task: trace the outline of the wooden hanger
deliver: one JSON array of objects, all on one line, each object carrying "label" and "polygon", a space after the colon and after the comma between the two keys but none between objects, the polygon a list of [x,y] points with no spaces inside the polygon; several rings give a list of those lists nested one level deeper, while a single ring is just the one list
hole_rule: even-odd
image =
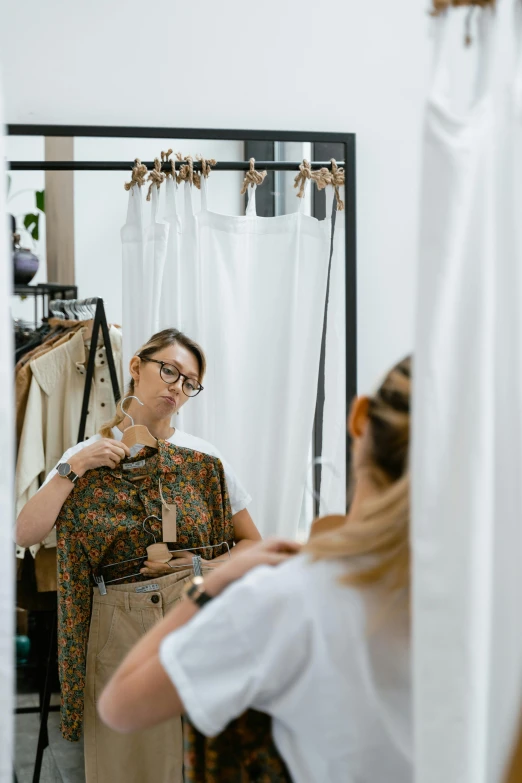
[{"label": "wooden hanger", "polygon": [[140,405],[144,405],[136,396],[130,395],[122,400],[119,404],[124,416],[129,418],[133,424],[124,430],[123,435],[122,442],[130,448],[135,445],[149,446],[154,449],[158,449],[158,441],[153,436],[145,425],[135,425],[134,420],[125,410],[123,406],[126,401],[130,399],[136,399]]}]

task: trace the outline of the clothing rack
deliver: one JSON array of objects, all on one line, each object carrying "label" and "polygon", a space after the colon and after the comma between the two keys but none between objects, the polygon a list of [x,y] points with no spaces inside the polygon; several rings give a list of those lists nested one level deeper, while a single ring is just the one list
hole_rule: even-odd
[{"label": "clothing rack", "polygon": [[[74,299],[54,300],[49,303],[49,311],[56,315],[62,314],[66,321],[68,316],[75,308],[79,311],[95,307],[91,342],[88,359],[87,369],[78,436],[78,442],[84,441],[85,431],[90,396],[94,375],[96,353],[99,348],[98,343],[99,332],[101,328],[103,342],[105,346],[107,359],[115,403],[120,402],[120,392],[103,299],[95,297],[81,300]],[[50,711],[58,711],[59,707],[50,705],[52,687],[53,669],[56,658],[57,646],[57,610],[52,610],[49,624],[50,632],[43,691],[40,690],[39,707],[16,708],[16,714],[27,713],[40,713],[40,723],[35,763],[33,774],[33,783],[39,783],[40,779],[44,751],[49,746],[48,725],[48,716]],[[16,773],[13,778],[16,782]]]},{"label": "clothing rack", "polygon": [[[13,161],[7,163],[7,168],[14,171],[131,171],[136,162],[120,161]],[[302,161],[289,162],[285,161],[264,161],[256,160],[255,165],[257,170],[298,172]],[[250,161],[219,161],[211,167],[211,171],[248,171],[250,167]],[[312,170],[318,170],[322,168],[332,169],[332,161],[313,161],[309,163]],[[194,171],[202,171],[202,164],[200,160],[194,160],[191,165]],[[169,162],[161,164],[161,171],[172,173],[172,166]],[[188,165],[188,161],[179,161],[175,161],[177,171],[183,165]],[[142,162],[150,170],[154,169],[154,162]],[[337,161],[338,167],[344,167],[344,161]]]},{"label": "clothing rack", "polygon": [[34,297],[34,327],[37,328],[39,318],[38,316],[39,308],[38,304],[41,299],[41,304],[42,320],[49,318],[49,302],[58,296],[62,299],[76,299],[77,295],[77,286],[73,285],[66,285],[54,283],[41,283],[36,285],[15,284],[13,294],[22,298],[29,297]]},{"label": "clothing rack", "polygon": [[117,405],[121,397],[112,349],[103,299],[99,298],[92,298],[79,301],[80,306],[96,305],[87,369],[87,372],[78,435],[78,442],[84,441],[85,431],[91,389],[94,376],[96,350],[98,350],[98,340],[100,328],[101,328],[103,341],[106,349],[107,362],[109,370],[115,403]]}]

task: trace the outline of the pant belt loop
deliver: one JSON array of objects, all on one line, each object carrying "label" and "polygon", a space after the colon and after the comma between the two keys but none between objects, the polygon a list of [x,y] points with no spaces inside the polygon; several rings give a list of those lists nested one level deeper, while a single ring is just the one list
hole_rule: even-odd
[{"label": "pant belt loop", "polygon": [[129,593],[127,592],[124,593],[125,605],[125,610],[128,614],[131,611]]}]

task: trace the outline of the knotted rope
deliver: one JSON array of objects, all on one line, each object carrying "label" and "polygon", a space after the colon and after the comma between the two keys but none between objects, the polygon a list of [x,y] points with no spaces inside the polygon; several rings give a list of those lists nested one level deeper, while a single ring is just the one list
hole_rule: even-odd
[{"label": "knotted rope", "polygon": [[345,174],[344,169],[338,167],[336,161],[332,157],[331,162],[332,168],[330,174],[330,183],[334,188],[338,211],[343,211],[345,206],[340,196],[339,188],[345,184]]},{"label": "knotted rope", "polygon": [[303,198],[305,192],[306,182],[312,178],[312,174],[310,162],[306,160],[303,160],[299,167],[299,174],[295,176],[294,183],[294,188],[299,188],[297,195],[298,198]]},{"label": "knotted rope", "polygon": [[144,163],[143,165],[140,159],[135,159],[135,165],[132,170],[131,181],[124,184],[125,191],[130,191],[133,186],[137,185],[140,187],[145,183],[145,178],[148,172],[147,168]]},{"label": "knotted rope", "polygon": [[448,7],[472,6],[485,8],[486,7],[495,7],[496,1],[494,0],[433,0],[432,15],[437,16],[444,12]]},{"label": "knotted rope", "polygon": [[[179,174],[177,180],[178,183],[183,182],[188,182],[193,185],[194,179],[193,160],[192,156],[189,155],[185,157],[187,162],[180,166]],[[176,156],[177,160],[181,162],[183,159],[181,153],[177,153]]]},{"label": "knotted rope", "polygon": [[339,187],[344,185],[345,179],[344,169],[338,167],[335,159],[331,159],[331,170],[326,168],[322,168],[318,171],[311,172],[311,178],[316,184],[319,190],[322,190],[329,185],[334,187],[338,211],[344,210],[344,203],[340,197]]},{"label": "knotted rope", "polygon": [[173,152],[172,148],[165,151],[161,151],[161,158],[163,164],[171,163],[171,171],[164,173],[167,179],[171,177],[177,182],[177,176],[175,168],[175,160],[171,159],[171,156]]},{"label": "knotted rope", "polygon": [[267,173],[266,171],[257,171],[255,168],[255,159],[251,157],[249,163],[250,167],[249,171],[245,175],[240,193],[243,195],[246,193],[249,186],[253,187],[257,185],[261,185],[266,177]]},{"label": "knotted rope", "polygon": [[202,175],[207,180],[211,171],[211,167],[216,165],[216,159],[204,159],[201,155],[197,155],[196,158],[201,164],[202,169],[201,174],[195,170],[193,173],[193,181],[195,186],[200,190],[201,184],[201,179]]},{"label": "knotted rope", "polygon": [[146,199],[148,201],[150,201],[153,187],[155,183],[158,190],[166,178],[166,174],[162,172],[161,167],[161,163],[159,159],[155,157],[154,162],[154,168],[150,173],[148,179],[151,183],[149,187]]}]

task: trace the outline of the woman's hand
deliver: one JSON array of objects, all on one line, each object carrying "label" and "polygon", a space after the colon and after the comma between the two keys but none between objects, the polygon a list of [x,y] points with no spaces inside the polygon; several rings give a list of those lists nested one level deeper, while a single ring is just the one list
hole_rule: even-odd
[{"label": "woman's hand", "polygon": [[130,457],[130,448],[122,442],[112,439],[104,438],[95,441],[91,444],[86,446],[79,452],[73,455],[69,462],[73,471],[81,477],[89,470],[105,466],[110,468],[114,468],[126,457]]},{"label": "woman's hand", "polygon": [[[145,561],[144,566],[140,569],[140,573],[145,576],[152,577],[157,577],[175,573],[183,568],[192,568],[194,555],[189,552],[178,552],[172,551],[173,558],[167,563],[159,563],[151,561]],[[202,563],[208,562],[202,558]]]},{"label": "woman's hand", "polygon": [[216,596],[230,584],[240,578],[250,570],[260,565],[279,565],[300,552],[302,545],[295,541],[288,539],[269,538],[250,547],[221,565],[212,572],[204,577],[205,590],[212,596]]}]

